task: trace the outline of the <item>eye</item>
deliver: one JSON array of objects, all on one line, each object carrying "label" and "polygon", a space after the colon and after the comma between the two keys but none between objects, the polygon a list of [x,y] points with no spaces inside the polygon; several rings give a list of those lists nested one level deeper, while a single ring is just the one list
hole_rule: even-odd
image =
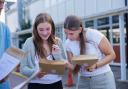
[{"label": "eye", "polygon": [[38,28],[38,31],[44,31],[44,29],[42,28]]},{"label": "eye", "polygon": [[49,28],[45,29],[48,31],[51,29]]},{"label": "eye", "polygon": [[69,35],[73,35],[73,33],[69,33]]}]

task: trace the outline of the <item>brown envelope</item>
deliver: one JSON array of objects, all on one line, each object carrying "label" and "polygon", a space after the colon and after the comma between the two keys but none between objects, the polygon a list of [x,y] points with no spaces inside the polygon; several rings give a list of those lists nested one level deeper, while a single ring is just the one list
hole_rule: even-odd
[{"label": "brown envelope", "polygon": [[20,49],[15,47],[11,47],[7,49],[6,52],[7,53],[11,56],[12,56],[18,59],[22,59],[28,54],[24,52]]},{"label": "brown envelope", "polygon": [[46,60],[42,59],[39,64],[40,67],[42,72],[51,73],[53,73],[63,75],[65,70],[65,62],[63,61],[58,61],[50,60]]},{"label": "brown envelope", "polygon": [[94,55],[81,55],[79,56],[75,56],[72,58],[72,62],[75,64],[82,65],[82,64],[86,64],[91,65],[97,62],[98,60],[98,58]]}]

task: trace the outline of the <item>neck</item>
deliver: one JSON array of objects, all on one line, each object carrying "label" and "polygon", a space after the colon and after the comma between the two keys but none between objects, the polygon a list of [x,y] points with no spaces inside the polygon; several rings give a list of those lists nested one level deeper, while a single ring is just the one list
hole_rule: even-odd
[{"label": "neck", "polygon": [[43,40],[43,44],[48,44],[48,41],[47,40]]}]

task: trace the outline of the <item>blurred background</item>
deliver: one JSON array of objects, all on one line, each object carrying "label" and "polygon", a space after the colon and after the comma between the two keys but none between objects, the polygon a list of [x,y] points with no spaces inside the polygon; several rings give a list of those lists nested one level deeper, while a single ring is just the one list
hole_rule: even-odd
[{"label": "blurred background", "polygon": [[[115,51],[117,56],[115,60],[110,64],[115,67],[115,66],[118,67],[117,72],[119,75],[118,79],[122,80],[123,81],[127,81],[127,76],[128,56],[128,0],[7,0],[6,4],[5,2],[5,7],[0,18],[0,20],[4,22],[8,25],[11,30],[12,37],[12,41],[15,46],[19,48],[22,48],[22,46],[25,41],[28,37],[32,36],[32,26],[36,15],[42,12],[46,12],[50,14],[52,17],[55,23],[56,27],[56,36],[60,37],[64,43],[66,38],[64,33],[63,30],[63,23],[66,16],[71,15],[76,15],[82,18],[83,23],[86,29],[87,28],[93,28],[98,30],[102,32],[108,39],[113,47]],[[126,88],[121,88],[124,89]]]}]

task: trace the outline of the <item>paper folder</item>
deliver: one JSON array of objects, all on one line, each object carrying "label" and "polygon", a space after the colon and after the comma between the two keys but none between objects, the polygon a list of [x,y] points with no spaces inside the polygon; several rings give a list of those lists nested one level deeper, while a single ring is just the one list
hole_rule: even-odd
[{"label": "paper folder", "polygon": [[63,75],[65,70],[65,62],[63,61],[53,61],[55,60],[51,61],[53,60],[48,60],[46,61],[42,60],[42,62],[41,60],[39,64],[42,72],[50,73],[54,73],[58,74]]},{"label": "paper folder", "polygon": [[98,58],[94,55],[81,55],[79,56],[75,56],[72,58],[72,62],[75,64],[82,65],[82,64],[86,64],[91,65],[97,62],[98,60]]}]

